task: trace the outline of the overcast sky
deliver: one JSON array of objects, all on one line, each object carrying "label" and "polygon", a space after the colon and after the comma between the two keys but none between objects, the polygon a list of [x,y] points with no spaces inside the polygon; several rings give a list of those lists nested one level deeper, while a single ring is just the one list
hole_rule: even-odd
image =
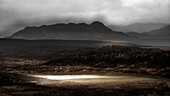
[{"label": "overcast sky", "polygon": [[170,23],[170,0],[0,0],[0,36],[10,35],[8,34],[14,33],[18,30],[25,27],[26,26],[32,26],[37,25],[35,26],[46,24],[51,24],[65,22],[63,23],[72,22],[78,23],[81,22],[90,23],[97,20],[102,22],[106,24],[107,25],[122,25],[136,23]]}]

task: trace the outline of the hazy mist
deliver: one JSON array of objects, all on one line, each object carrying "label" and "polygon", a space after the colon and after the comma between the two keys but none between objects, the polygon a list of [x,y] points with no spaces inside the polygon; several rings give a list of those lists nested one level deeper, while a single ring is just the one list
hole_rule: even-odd
[{"label": "hazy mist", "polygon": [[11,34],[14,33],[20,29],[24,28],[25,26],[44,25],[58,23],[63,23],[74,22],[76,23],[81,22],[90,23],[97,20],[102,22],[106,24],[107,25],[125,25],[135,23],[170,23],[170,0],[0,0],[0,37],[6,36]]}]

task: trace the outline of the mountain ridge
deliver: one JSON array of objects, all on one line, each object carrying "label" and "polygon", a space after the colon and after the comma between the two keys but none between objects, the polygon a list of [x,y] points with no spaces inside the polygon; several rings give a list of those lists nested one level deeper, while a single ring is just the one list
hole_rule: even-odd
[{"label": "mountain ridge", "polygon": [[127,35],[122,32],[120,32],[114,31],[110,29],[102,23],[98,21],[96,21],[90,24],[80,23],[76,24],[74,23],[70,23],[66,24],[62,23],[51,25],[44,25],[37,27],[34,26],[30,27],[26,27],[22,30],[19,31],[15,33],[11,36],[8,38],[19,39],[61,39],[72,40],[76,39],[81,40],[101,40],[99,39],[107,40],[114,39],[119,40],[127,38],[129,38],[128,35]]},{"label": "mountain ridge", "polygon": [[127,35],[134,37],[140,38],[144,38],[157,39],[168,39],[169,41],[170,37],[169,38],[170,34],[170,25],[169,25],[162,27],[163,28],[153,30],[148,32],[139,33],[135,32],[128,32]]},{"label": "mountain ridge", "polygon": [[108,25],[109,28],[113,30],[120,31],[122,31],[126,33],[128,32],[132,32],[133,31],[138,33],[147,32],[154,30],[159,29],[169,24],[157,23],[134,23],[136,24],[124,25],[119,26],[115,25]]}]

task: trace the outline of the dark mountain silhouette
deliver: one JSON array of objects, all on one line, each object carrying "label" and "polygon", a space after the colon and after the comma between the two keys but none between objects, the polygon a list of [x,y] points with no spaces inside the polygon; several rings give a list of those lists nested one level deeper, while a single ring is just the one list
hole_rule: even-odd
[{"label": "dark mountain silhouette", "polygon": [[73,23],[65,24],[45,25],[38,27],[27,27],[22,30],[21,30],[17,32],[8,38],[19,39],[54,39],[71,40],[122,40],[130,38],[125,34],[121,32],[113,31],[107,27],[102,23],[97,21],[96,21],[92,23],[88,25],[89,24],[81,23],[77,24]]},{"label": "dark mountain silhouette", "polygon": [[169,42],[170,41],[169,36],[169,26],[168,26],[155,30],[149,32],[139,33],[134,32],[126,33],[115,31],[112,30],[107,27],[102,23],[97,21],[94,22],[90,24],[81,23],[77,24],[73,23],[63,24],[63,23],[51,25],[45,25],[38,27],[27,27],[17,32],[11,36],[10,36],[7,38],[18,39],[39,40],[47,39],[62,40],[87,40],[108,41],[112,41],[120,43],[131,43],[141,45],[167,46],[170,45]]},{"label": "dark mountain silhouette", "polygon": [[125,32],[136,32],[140,33],[143,32],[147,32],[157,29],[161,28],[167,25],[168,24],[154,23],[135,23],[135,24],[120,26],[112,25],[108,25],[109,28],[113,30]]},{"label": "dark mountain silhouette", "polygon": [[133,37],[142,38],[156,39],[170,39],[169,35],[170,37],[170,25],[168,25],[159,29],[153,30],[149,32],[145,32],[141,33],[131,32],[127,33],[128,35]]}]

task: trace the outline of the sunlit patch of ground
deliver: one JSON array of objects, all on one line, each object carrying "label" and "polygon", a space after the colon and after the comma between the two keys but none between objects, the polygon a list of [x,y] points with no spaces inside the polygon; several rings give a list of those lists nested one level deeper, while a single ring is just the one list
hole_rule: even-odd
[{"label": "sunlit patch of ground", "polygon": [[109,88],[117,88],[117,86],[131,85],[129,86],[134,87],[136,87],[134,86],[139,85],[143,87],[147,87],[150,85],[148,84],[154,83],[160,80],[152,78],[144,77],[133,76],[115,75],[116,76],[112,75],[108,76],[102,75],[28,75],[31,77],[35,77],[34,81],[31,82],[38,84],[39,85],[44,85],[61,86],[66,86],[83,85],[87,85],[92,87]]},{"label": "sunlit patch of ground", "polygon": [[51,80],[64,80],[75,79],[79,80],[77,79],[81,80],[79,79],[94,79],[97,78],[95,79],[99,78],[97,79],[102,78],[110,78],[110,76],[106,76],[92,75],[41,75],[43,76],[39,75],[35,76],[37,75],[34,76],[33,74],[33,77],[45,78]]},{"label": "sunlit patch of ground", "polygon": [[131,75],[116,73],[103,74],[89,75],[91,74],[85,75],[72,75],[44,75],[40,74],[42,75],[27,74],[27,75],[22,74],[2,73],[1,75],[0,73],[1,79],[0,93],[4,96],[30,96],[34,95],[45,96],[74,96],[78,94],[78,96],[114,96],[127,95],[131,96],[136,95],[149,96],[147,95],[156,96],[154,95],[163,96],[169,96],[170,94],[170,83],[169,79],[157,78],[148,77],[142,76]]}]

